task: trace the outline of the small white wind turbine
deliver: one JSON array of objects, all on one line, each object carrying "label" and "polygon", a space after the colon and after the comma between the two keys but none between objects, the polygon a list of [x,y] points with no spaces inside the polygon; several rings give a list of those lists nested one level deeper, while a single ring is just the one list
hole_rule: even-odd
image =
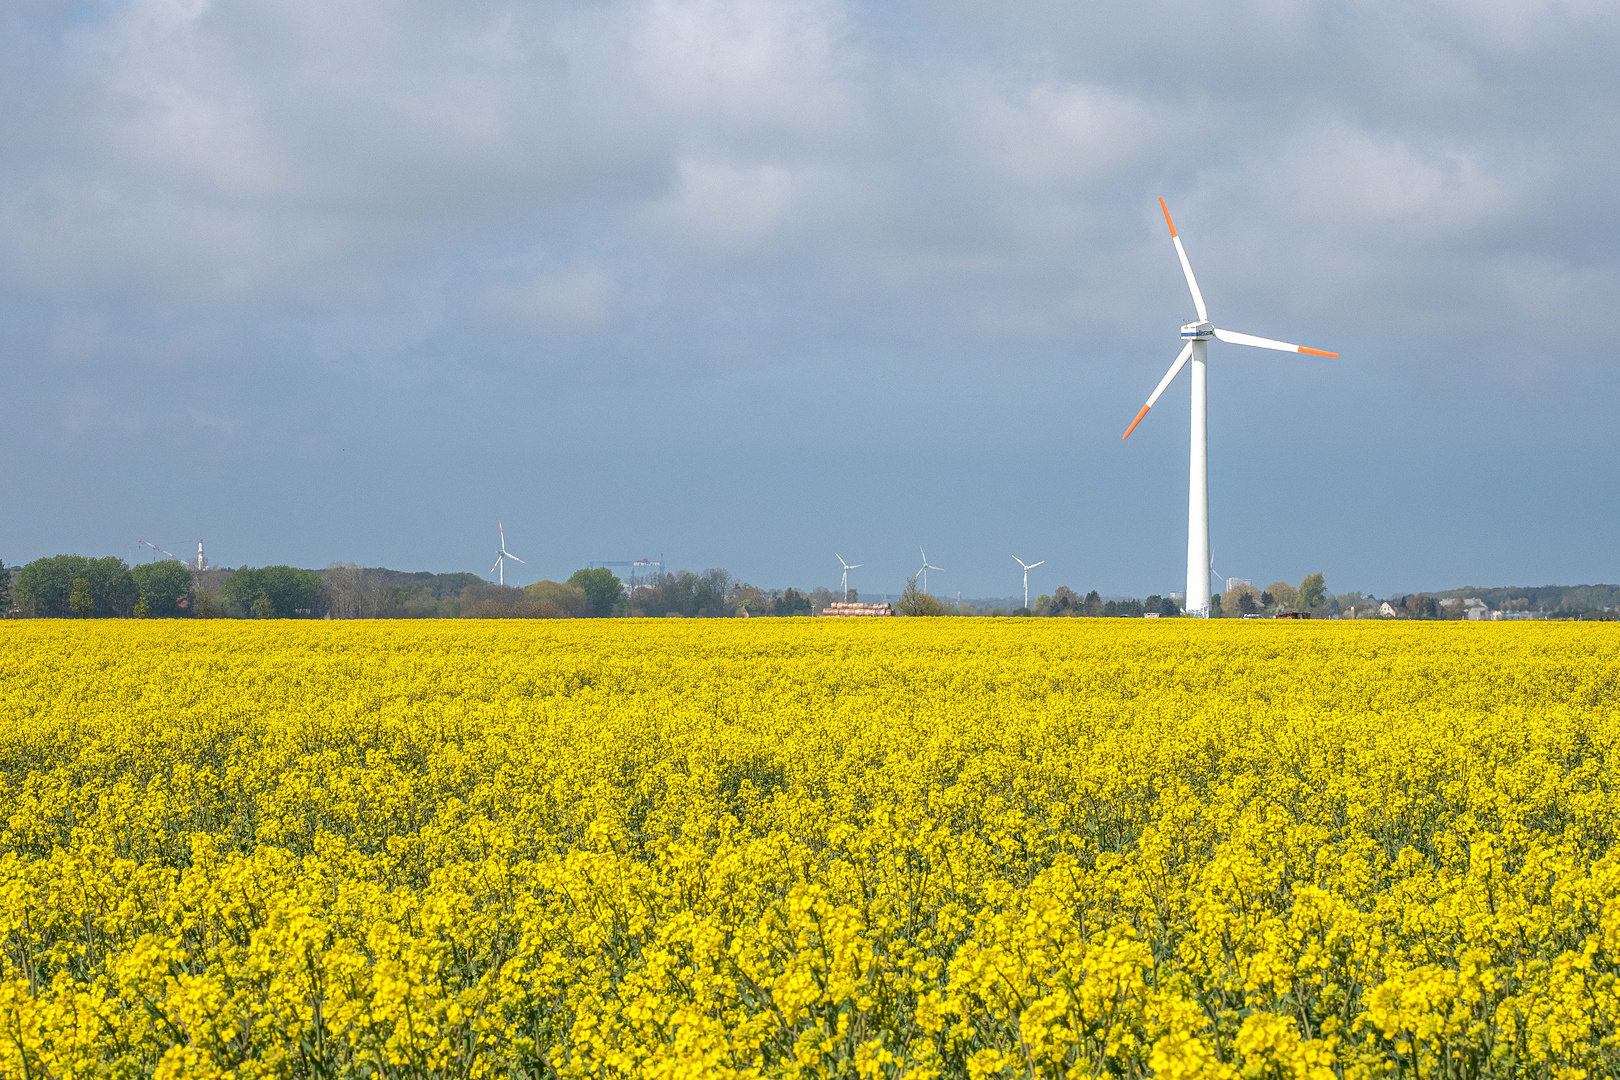
[{"label": "small white wind turbine", "polygon": [[509,558],[521,564],[526,565],[521,559],[506,550],[504,544],[504,525],[498,521],[498,527],[500,539],[499,553],[491,572],[499,573],[499,584],[504,585],[504,560]]},{"label": "small white wind turbine", "polygon": [[1029,570],[1044,564],[1044,559],[1033,564],[1024,564],[1018,557],[1013,556],[1015,560],[1023,569],[1024,606],[1027,610],[1029,606],[1028,597],[1028,572]]},{"label": "small white wind turbine", "polygon": [[931,565],[926,558],[926,553],[919,546],[919,550],[922,555],[923,562],[919,572],[922,576],[923,590],[924,594],[928,592],[926,578],[926,574],[929,569],[938,570],[942,570],[943,568]]},{"label": "small white wind turbine", "polygon": [[1212,338],[1233,344],[1337,359],[1339,354],[1213,327],[1180,237],[1171,219],[1163,197],[1160,202],[1199,320],[1181,327],[1184,348],[1121,438],[1127,438],[1187,363],[1192,362],[1192,397],[1186,609],[1188,615],[1207,616],[1211,606],[1207,439],[1207,343]]},{"label": "small white wind turbine", "polygon": [[858,568],[864,564],[848,564],[842,559],[841,555],[835,554],[843,568],[843,572],[841,582],[841,595],[847,597],[848,588],[847,581],[847,574],[850,569]]}]

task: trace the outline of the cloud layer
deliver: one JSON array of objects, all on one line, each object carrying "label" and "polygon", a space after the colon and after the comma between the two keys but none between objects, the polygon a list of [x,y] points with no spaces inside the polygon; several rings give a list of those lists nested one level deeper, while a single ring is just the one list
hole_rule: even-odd
[{"label": "cloud layer", "polygon": [[[1162,406],[1126,450],[1117,436],[1175,352],[1174,328],[1191,313],[1155,201],[1168,197],[1218,322],[1340,350],[1345,361],[1316,367],[1223,353],[1211,378],[1217,561],[1269,577],[1326,569],[1341,587],[1394,588],[1506,579],[1616,577],[1598,537],[1618,524],[1610,431],[1620,395],[1602,346],[1615,290],[1620,99],[1608,74],[1620,29],[1614,4],[1141,3],[1102,11],[1041,3],[867,6],[819,0],[425,4],[131,0],[69,8],[28,0],[0,14],[0,350],[9,378],[6,561],[72,548],[122,552],[129,534],[217,535],[225,561],[364,562],[475,570],[495,515],[533,536],[543,576],[632,547],[666,545],[687,565],[724,565],[769,583],[822,581],[827,544],[850,546],[897,590],[916,541],[957,545],[965,593],[1000,593],[1005,544],[1052,554],[1068,583],[1141,593],[1179,587],[1186,424]],[[1507,521],[1487,539],[1458,504]],[[852,506],[886,521],[860,532]]]}]

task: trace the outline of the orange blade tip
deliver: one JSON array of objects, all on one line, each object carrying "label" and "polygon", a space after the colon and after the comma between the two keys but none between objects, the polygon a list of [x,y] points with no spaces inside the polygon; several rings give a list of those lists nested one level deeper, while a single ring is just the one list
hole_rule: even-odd
[{"label": "orange blade tip", "polygon": [[1163,212],[1172,237],[1174,238],[1178,235],[1168,210],[1167,205],[1163,197],[1160,197],[1161,208]]},{"label": "orange blade tip", "polygon": [[1151,406],[1144,405],[1130,425],[1122,437],[1122,440],[1127,439],[1131,433],[1135,428],[1147,414]]},{"label": "orange blade tip", "polygon": [[1307,347],[1299,346],[1297,350],[1301,353],[1331,358],[1339,358],[1339,354]]}]

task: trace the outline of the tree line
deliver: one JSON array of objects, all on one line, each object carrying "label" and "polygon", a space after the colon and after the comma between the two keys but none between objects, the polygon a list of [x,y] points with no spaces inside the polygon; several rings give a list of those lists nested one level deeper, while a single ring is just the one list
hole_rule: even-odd
[{"label": "tree line", "polygon": [[[816,615],[842,596],[829,589],[764,589],[736,579],[723,568],[652,575],[629,588],[608,568],[579,569],[564,582],[543,581],[522,588],[495,585],[474,574],[410,573],[336,562],[319,571],[281,565],[195,572],[176,560],[130,566],[121,559],[60,555],[34,560],[11,574],[0,574],[0,611],[24,617],[72,618],[435,618],[784,617]],[[1149,612],[1168,617],[1182,613],[1175,599],[1158,596],[1103,600],[1095,590],[1083,595],[1064,585],[1037,598],[1032,609],[981,608],[949,603],[919,589],[913,577],[896,604],[897,614],[911,616],[1141,617]],[[1288,586],[1274,585],[1278,604],[1295,604],[1298,593]],[[1235,594],[1231,603],[1244,612],[1254,605]],[[1269,592],[1257,603],[1274,603]]]},{"label": "tree line", "polygon": [[176,560],[129,565],[121,559],[60,555],[42,558],[0,575],[0,615],[49,618],[544,618],[793,616],[816,614],[836,598],[831,590],[763,589],[735,579],[725,569],[655,575],[629,588],[608,568],[580,569],[565,582],[544,581],[520,588],[492,584],[474,574],[410,573],[336,562],[317,572],[284,565],[194,571]]},{"label": "tree line", "polygon": [[1280,581],[1259,590],[1249,583],[1236,583],[1223,593],[1212,596],[1211,617],[1263,616],[1290,613],[1308,613],[1317,617],[1325,617],[1338,613],[1338,599],[1328,592],[1323,573],[1315,573],[1305,577],[1297,587]]},{"label": "tree line", "polygon": [[[0,616],[60,618],[434,618],[783,617],[816,615],[842,596],[829,589],[764,589],[736,579],[722,568],[654,575],[629,588],[608,568],[581,569],[562,582],[544,581],[523,588],[495,585],[472,573],[411,573],[338,562],[316,572],[284,565],[195,572],[176,560],[129,565],[121,559],[58,554],[0,573]],[[1593,585],[1453,590],[1392,596],[1388,601],[1401,619],[1455,619],[1464,617],[1462,597],[1479,597],[1493,610],[1551,618],[1613,618],[1620,609],[1620,586]],[[922,591],[912,577],[896,604],[897,614],[910,616],[1173,617],[1183,613],[1179,599],[1165,596],[1103,599],[1095,589],[1083,595],[1066,585],[1036,598],[1031,608],[987,608],[949,602]],[[1240,582],[1212,598],[1212,616],[1233,618],[1306,612],[1318,617],[1369,614],[1382,603],[1359,592],[1330,595],[1321,572],[1293,585],[1279,581],[1260,589]]]}]

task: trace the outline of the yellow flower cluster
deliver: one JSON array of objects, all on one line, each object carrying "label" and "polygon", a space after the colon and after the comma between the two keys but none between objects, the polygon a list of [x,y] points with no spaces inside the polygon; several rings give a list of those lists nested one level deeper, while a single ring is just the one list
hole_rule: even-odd
[{"label": "yellow flower cluster", "polygon": [[1611,624],[1388,624],[1079,620],[782,620],[448,623],[0,623],[0,1074],[11,1077],[1093,1077],[1605,1076],[1620,1072],[1620,640]]}]

